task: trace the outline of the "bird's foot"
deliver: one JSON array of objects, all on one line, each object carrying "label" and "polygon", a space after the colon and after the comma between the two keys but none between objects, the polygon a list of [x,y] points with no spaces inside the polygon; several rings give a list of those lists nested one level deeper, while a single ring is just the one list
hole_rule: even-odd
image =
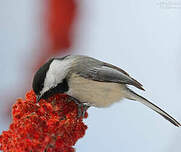
[{"label": "bird's foot", "polygon": [[83,117],[83,119],[87,110],[90,106],[81,102],[77,99],[71,96],[69,96],[69,99],[73,101],[77,104],[78,108],[78,118]]},{"label": "bird's foot", "polygon": [[82,109],[83,107],[82,114],[83,119],[87,110],[90,106],[85,104],[82,104]]}]

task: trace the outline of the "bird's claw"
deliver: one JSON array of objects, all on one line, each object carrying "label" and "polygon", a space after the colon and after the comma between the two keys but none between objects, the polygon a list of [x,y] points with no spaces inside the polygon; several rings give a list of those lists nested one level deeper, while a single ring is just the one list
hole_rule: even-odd
[{"label": "bird's claw", "polygon": [[82,104],[80,105],[78,105],[78,118],[83,117],[84,118],[86,112],[89,107],[88,105]]},{"label": "bird's claw", "polygon": [[73,97],[69,96],[69,99],[72,100],[77,104],[78,108],[78,115],[77,113],[78,118],[83,117],[84,118],[86,111],[90,106],[87,105],[80,102],[80,101]]}]

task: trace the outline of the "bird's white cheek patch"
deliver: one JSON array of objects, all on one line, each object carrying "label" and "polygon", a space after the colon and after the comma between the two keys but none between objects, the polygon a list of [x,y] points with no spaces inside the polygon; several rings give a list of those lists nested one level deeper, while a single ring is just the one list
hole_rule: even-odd
[{"label": "bird's white cheek patch", "polygon": [[71,62],[68,60],[62,60],[64,61],[58,60],[54,60],[50,67],[49,73],[47,74],[51,74],[53,75],[56,82],[57,83],[63,82],[62,81],[66,76],[69,69],[71,65]]},{"label": "bird's white cheek patch", "polygon": [[55,77],[51,74],[49,74],[47,78],[46,76],[44,83],[44,87],[42,91],[41,92],[42,95],[44,93],[54,86],[56,86],[56,84]]},{"label": "bird's white cheek patch", "polygon": [[42,94],[49,90],[50,88],[55,87],[60,83],[61,83],[66,76],[69,68],[71,66],[71,62],[68,60],[54,60],[51,64],[48,71],[47,70],[46,77],[44,83],[44,87],[42,91],[41,90],[41,94]]}]

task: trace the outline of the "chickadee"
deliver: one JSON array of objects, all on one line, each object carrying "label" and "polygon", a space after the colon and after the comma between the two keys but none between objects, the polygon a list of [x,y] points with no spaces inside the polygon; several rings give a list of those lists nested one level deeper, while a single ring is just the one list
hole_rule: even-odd
[{"label": "chickadee", "polygon": [[128,73],[121,69],[115,66],[98,60],[87,56],[77,55],[70,55],[60,58],[52,58],[41,67],[36,73],[33,80],[33,89],[37,96],[37,102],[41,99],[46,99],[51,96],[57,93],[64,93],[73,98],[75,102],[79,105],[79,107],[83,106],[85,108],[82,114],[84,113],[86,108],[90,106],[101,107],[107,107],[114,103],[119,101],[124,98],[141,102],[142,103],[153,110],[158,113],[177,127],[181,126],[181,124],[172,117],[167,113],[160,108],[143,97],[134,92],[127,87],[130,85],[137,87],[139,89],[144,90],[141,84],[136,80],[131,77]]}]

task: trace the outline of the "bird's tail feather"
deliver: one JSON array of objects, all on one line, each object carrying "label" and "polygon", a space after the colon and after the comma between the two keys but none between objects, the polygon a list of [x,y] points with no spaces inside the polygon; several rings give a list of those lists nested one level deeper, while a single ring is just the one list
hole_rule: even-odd
[{"label": "bird's tail feather", "polygon": [[133,91],[131,89],[127,88],[126,93],[126,97],[129,99],[138,101],[142,103],[156,112],[162,116],[167,120],[169,121],[176,126],[179,127],[181,126],[181,124],[172,117],[167,113],[157,106],[149,101],[145,98],[139,95]]}]

